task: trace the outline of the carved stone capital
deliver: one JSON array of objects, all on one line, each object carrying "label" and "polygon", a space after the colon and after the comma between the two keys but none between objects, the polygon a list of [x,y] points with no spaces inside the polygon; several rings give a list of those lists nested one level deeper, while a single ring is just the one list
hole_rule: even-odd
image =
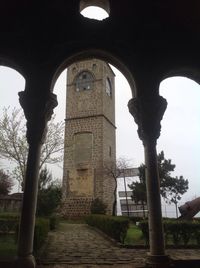
[{"label": "carved stone capital", "polygon": [[160,123],[162,119],[167,106],[167,101],[163,97],[158,95],[148,99],[138,98],[134,98],[129,101],[128,106],[129,110],[138,126],[138,133],[139,137],[143,142],[144,146],[147,142],[155,143],[160,135],[161,126]]},{"label": "carved stone capital", "polygon": [[29,93],[25,91],[23,91],[18,93],[19,97],[19,101],[24,111],[25,116],[27,121],[27,135],[26,133],[27,139],[29,144],[34,143],[43,143],[46,134],[46,130],[47,122],[50,120],[53,113],[53,109],[57,106],[57,97],[55,94],[51,93],[45,98],[41,98],[41,99],[37,96],[29,95]]}]

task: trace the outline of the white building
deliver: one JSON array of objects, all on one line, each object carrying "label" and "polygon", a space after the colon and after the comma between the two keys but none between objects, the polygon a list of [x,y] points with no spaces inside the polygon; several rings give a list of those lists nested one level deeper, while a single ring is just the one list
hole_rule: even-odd
[{"label": "white building", "polygon": [[134,217],[142,217],[147,216],[147,207],[145,204],[145,209],[143,212],[143,207],[141,203],[136,204],[132,199],[131,196],[132,196],[132,192],[129,187],[128,185],[129,185],[134,181],[135,181],[139,178],[138,175],[138,171],[137,167],[132,169],[127,169],[124,175],[126,176],[119,177],[117,180],[117,215],[120,215]]}]

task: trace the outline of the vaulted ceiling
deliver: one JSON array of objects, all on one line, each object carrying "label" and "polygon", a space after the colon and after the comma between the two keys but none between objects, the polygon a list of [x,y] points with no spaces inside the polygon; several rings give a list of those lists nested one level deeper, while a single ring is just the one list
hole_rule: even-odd
[{"label": "vaulted ceiling", "polygon": [[119,68],[124,66],[136,80],[142,80],[142,77],[153,77],[159,79],[172,75],[185,75],[199,82],[200,78],[199,72],[200,68],[200,1],[196,0],[184,1],[186,0],[170,0],[166,1],[156,0],[141,1],[129,0],[110,0],[110,17],[100,22],[95,20],[84,18],[79,12],[79,0],[45,0],[41,1],[29,0],[20,0],[16,1],[10,0],[1,0],[0,5],[1,14],[0,19],[0,64],[11,66],[25,73],[28,68],[32,65],[44,66],[42,68],[49,68],[53,72],[59,69],[62,64],[65,68],[72,61],[79,58],[93,56],[97,56],[115,64]]}]

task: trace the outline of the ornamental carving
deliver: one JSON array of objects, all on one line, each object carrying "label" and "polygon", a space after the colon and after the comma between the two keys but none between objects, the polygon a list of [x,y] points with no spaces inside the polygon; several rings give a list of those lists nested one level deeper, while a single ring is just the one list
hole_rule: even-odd
[{"label": "ornamental carving", "polygon": [[143,142],[144,146],[147,142],[155,142],[156,144],[156,141],[160,135],[161,125],[160,123],[162,119],[167,106],[167,101],[163,97],[158,95],[151,98],[146,99],[142,98],[134,98],[129,101],[128,105],[129,111],[132,115],[133,116],[135,121],[138,126],[138,133],[139,137]]},{"label": "ornamental carving", "polygon": [[51,93],[45,98],[41,98],[41,99],[35,96],[31,95],[27,92],[23,91],[18,93],[19,97],[19,101],[24,111],[25,116],[27,121],[27,132],[26,134],[29,145],[31,143],[43,143],[45,138],[47,129],[46,130],[47,122],[50,120],[53,113],[53,109],[57,106],[57,98],[55,94]]}]

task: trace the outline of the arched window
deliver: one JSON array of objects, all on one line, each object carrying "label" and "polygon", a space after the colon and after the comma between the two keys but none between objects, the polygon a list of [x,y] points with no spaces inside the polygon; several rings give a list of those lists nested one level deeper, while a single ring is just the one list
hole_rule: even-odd
[{"label": "arched window", "polygon": [[106,80],[106,89],[105,89],[107,94],[109,94],[107,95],[111,97],[112,95],[112,88],[110,79],[107,77]]},{"label": "arched window", "polygon": [[92,73],[91,73],[88,71],[82,71],[82,72],[78,74],[75,80],[76,90],[76,91],[80,91],[89,90],[93,88],[93,84],[94,80]]}]

